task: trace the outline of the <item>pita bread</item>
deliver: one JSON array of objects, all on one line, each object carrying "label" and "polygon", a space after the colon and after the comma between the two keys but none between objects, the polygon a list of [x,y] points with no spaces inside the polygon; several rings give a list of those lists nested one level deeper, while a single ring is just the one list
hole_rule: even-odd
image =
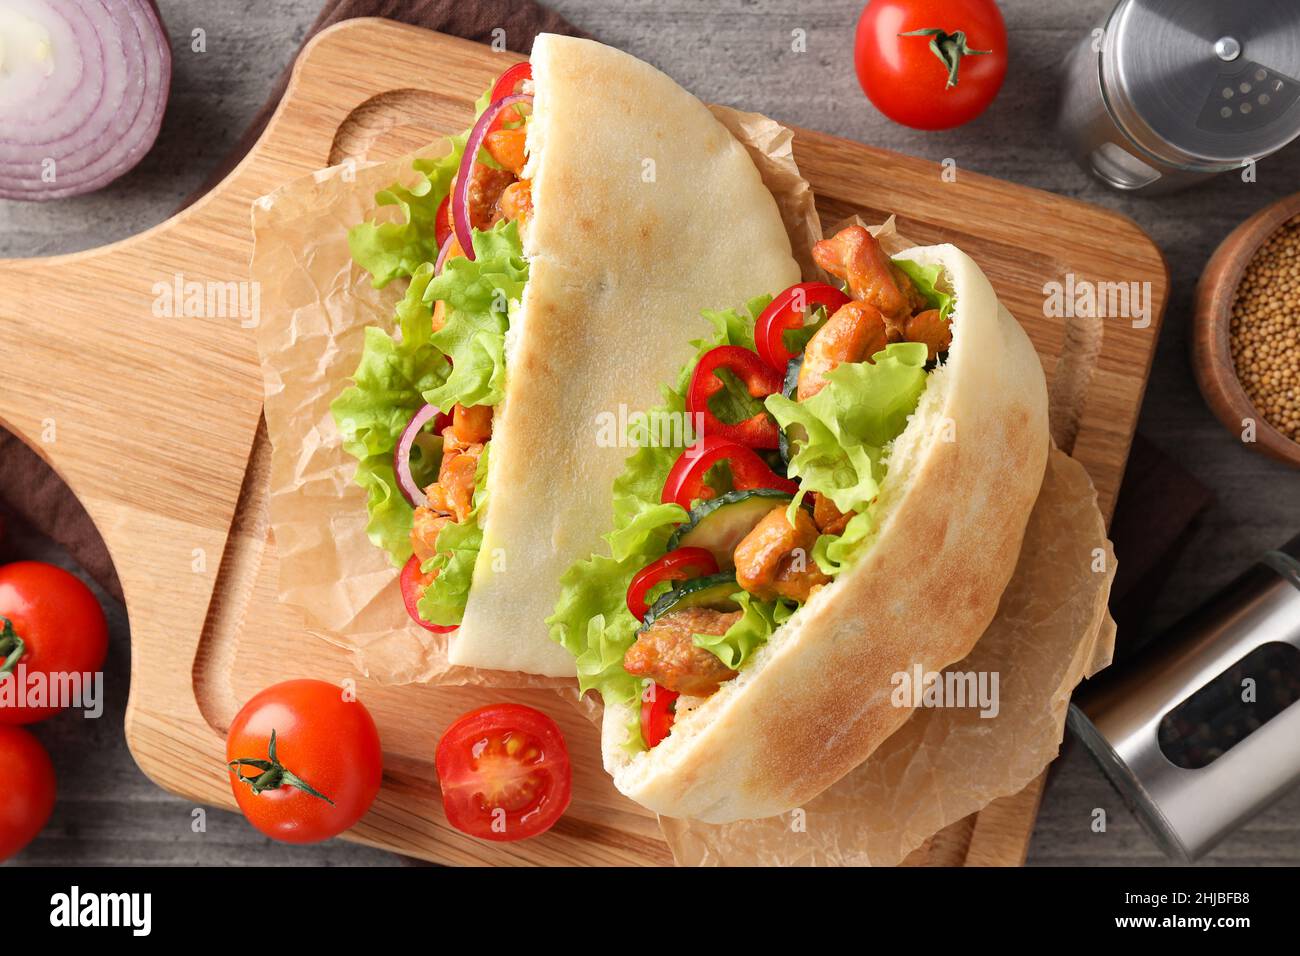
[{"label": "pita bread", "polygon": [[1024,331],[998,301],[987,279],[970,258],[950,245],[910,249],[899,255],[924,265],[941,264],[955,300],[952,347],[946,364],[932,373],[915,415],[894,445],[876,508],[878,532],[859,562],[818,593],[778,631],[733,681],[678,719],[671,734],[652,751],[630,754],[624,747],[633,713],[627,706],[607,706],[602,734],[605,763],[621,792],[660,814],[718,823],[771,816],[802,805],[857,766],[910,717],[911,709],[893,705],[891,676],[915,667],[934,672],[967,656],[992,619],[1017,561],[1024,532],[1043,478],[1049,446],[1046,385],[1039,358]]},{"label": "pita bread", "polygon": [[700,309],[731,307],[757,294],[778,292],[800,278],[777,207],[744,148],[701,103],[658,70],[620,51],[586,40],[542,34],[532,49],[535,103],[528,139],[534,213],[524,238],[531,271],[519,316],[514,318],[506,341],[507,387],[494,421],[485,534],[463,623],[449,645],[452,664],[554,676],[573,676],[574,658],[549,638],[545,620],[553,612],[561,575],[574,561],[588,556],[608,528],[609,490],[630,449],[598,446],[601,417],[650,407],[659,400],[658,390],[694,353],[688,342],[709,330]]}]

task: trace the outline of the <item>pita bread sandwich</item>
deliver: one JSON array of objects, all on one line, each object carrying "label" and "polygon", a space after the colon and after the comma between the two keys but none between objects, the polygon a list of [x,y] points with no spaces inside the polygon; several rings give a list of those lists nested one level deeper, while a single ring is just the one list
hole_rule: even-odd
[{"label": "pita bread sandwich", "polygon": [[509,69],[479,101],[475,123],[441,158],[416,161],[420,182],[380,193],[378,203],[400,207],[398,221],[364,223],[349,234],[353,257],[381,285],[397,279],[408,283],[392,327],[369,327],[354,381],[331,405],[346,450],[358,459],[355,481],[368,490],[369,536],[400,571],[406,610],[422,628],[449,633],[452,664],[561,677],[575,674],[574,656],[548,638],[546,620],[559,597],[562,572],[589,552],[607,524],[606,491],[622,468],[626,447],[596,440],[601,415],[653,404],[659,387],[693,352],[678,334],[702,306],[722,308],[758,290],[778,291],[799,277],[777,207],[745,150],[702,104],[649,64],[592,41],[542,34],[528,62]]},{"label": "pita bread sandwich", "polygon": [[[550,625],[553,638],[574,655],[581,687],[598,690],[606,704],[602,738],[605,764],[621,791],[659,814],[718,823],[780,814],[808,801],[867,758],[912,712],[895,702],[896,674],[939,671],[966,656],[990,622],[1017,561],[1023,534],[1043,476],[1049,447],[1046,382],[1036,351],[975,263],[952,245],[912,248],[890,258],[867,229],[853,225],[813,247],[813,258],[838,284],[802,283],[733,311],[712,311],[693,321],[664,318],[654,331],[661,347],[707,332],[640,427],[640,441],[612,485],[613,518],[604,548],[568,569]],[[657,423],[685,416],[692,426],[690,442],[659,441],[673,431]],[[637,361],[617,366],[624,380],[641,377]]]}]

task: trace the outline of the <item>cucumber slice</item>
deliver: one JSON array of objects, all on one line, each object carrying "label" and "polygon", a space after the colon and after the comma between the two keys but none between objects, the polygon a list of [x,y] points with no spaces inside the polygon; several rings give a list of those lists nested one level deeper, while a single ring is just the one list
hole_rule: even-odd
[{"label": "cucumber slice", "polygon": [[[790,435],[783,429],[779,430],[778,449],[783,462],[788,466],[791,458],[797,449],[795,445],[807,438],[806,429],[801,425],[795,424],[790,427]],[[796,401],[798,379],[802,367],[804,356],[800,354],[791,359],[787,366],[782,392],[785,397]]]},{"label": "cucumber slice", "polygon": [[753,489],[730,492],[702,502],[689,512],[688,521],[676,529],[668,543],[668,551],[681,547],[702,547],[713,554],[720,570],[734,567],[733,553],[737,545],[772,508],[791,502],[793,496],[775,489]]},{"label": "cucumber slice", "polygon": [[705,607],[723,611],[733,611],[740,608],[732,596],[740,590],[734,573],[723,573],[698,578],[684,582],[675,589],[665,593],[651,606],[638,633],[647,629],[660,617],[672,611],[695,607]]}]

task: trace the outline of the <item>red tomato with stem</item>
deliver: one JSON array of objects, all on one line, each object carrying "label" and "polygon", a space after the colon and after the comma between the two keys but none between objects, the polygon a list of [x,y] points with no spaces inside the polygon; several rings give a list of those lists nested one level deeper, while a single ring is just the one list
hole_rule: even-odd
[{"label": "red tomato with stem", "polygon": [[1004,21],[994,0],[870,0],[858,21],[855,42],[855,67],[862,90],[880,111],[899,124],[923,130],[941,130],[963,125],[983,113],[999,92],[1007,70],[1008,43]]},{"label": "red tomato with stem", "polygon": [[517,704],[494,704],[469,712],[453,723],[439,741],[435,760],[448,822],[455,828],[480,839],[506,843],[535,836],[549,830],[565,813],[571,800],[572,772],[567,746],[560,729],[550,717],[532,708]]},{"label": "red tomato with stem", "polygon": [[338,835],[356,824],[370,808],[381,786],[382,752],[379,735],[371,715],[360,701],[345,698],[343,689],[322,680],[291,680],[266,689],[250,700],[235,717],[227,738],[227,758],[232,790],[242,812],[254,827],[271,838],[290,843],[313,843]]},{"label": "red tomato with stem", "polygon": [[0,862],[13,857],[32,841],[48,822],[54,806],[56,785],[54,769],[47,753],[38,740],[27,731],[18,727],[0,726],[0,765],[3,769],[4,781],[0,789]]},{"label": "red tomato with stem", "polygon": [[[29,680],[34,673],[45,674],[48,680],[62,675],[95,673],[102,668],[108,649],[107,624],[102,610],[91,590],[78,578],[58,566],[26,560],[0,567],[0,676],[24,668]],[[66,707],[67,701],[46,702],[46,706],[28,706],[21,693],[15,707],[0,702],[0,724],[26,724],[48,718]],[[47,684],[50,688],[66,682],[57,679]]]}]

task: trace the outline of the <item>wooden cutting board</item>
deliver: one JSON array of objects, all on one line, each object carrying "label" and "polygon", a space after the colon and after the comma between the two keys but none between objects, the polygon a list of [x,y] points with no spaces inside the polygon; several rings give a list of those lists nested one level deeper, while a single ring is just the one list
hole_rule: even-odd
[{"label": "wooden cutting board", "polygon": [[[343,159],[391,159],[470,123],[473,99],[516,57],[458,39],[378,20],[355,20],[325,31],[303,51],[284,102],[260,142],[223,183],[178,216],[126,241],[69,256],[0,262],[0,421],[31,444],[73,488],[105,539],[125,591],[133,644],[126,736],[139,766],[162,787],[198,802],[234,808],[223,763],[225,729],[241,704],[263,687],[287,678],[315,676],[337,682],[355,676],[344,653],[305,632],[299,614],[276,601],[277,562],[266,511],[268,444],[260,420],[262,387],[252,332],[235,313],[182,318],[167,313],[161,290],[177,282],[246,282],[251,243],[249,204],[284,182]],[[871,222],[897,212],[901,231],[919,241],[953,241],[981,263],[1002,299],[1027,328],[1049,373],[1059,441],[1087,466],[1109,516],[1122,473],[1163,311],[1168,271],[1152,241],[1124,217],[1080,203],[960,171],[950,183],[939,166],[818,133],[798,131],[795,157],[816,191],[828,226],[856,212]],[[448,863],[654,864],[671,862],[654,817],[617,794],[601,769],[595,727],[549,693],[416,686],[384,687],[360,680],[359,693],[378,721],[387,754],[384,785],[375,807],[349,838],[410,855]],[[465,838],[444,821],[432,760],[438,735],[456,715],[499,698],[534,703],[558,718],[570,742],[575,765],[574,807],[549,835],[517,844],[492,845]],[[1024,860],[1042,780],[948,829],[912,855],[911,864],[1018,864]],[[1067,320],[1045,316],[1043,285],[1072,273],[1078,280],[1150,282],[1154,319],[1144,330],[1125,319]]]}]

